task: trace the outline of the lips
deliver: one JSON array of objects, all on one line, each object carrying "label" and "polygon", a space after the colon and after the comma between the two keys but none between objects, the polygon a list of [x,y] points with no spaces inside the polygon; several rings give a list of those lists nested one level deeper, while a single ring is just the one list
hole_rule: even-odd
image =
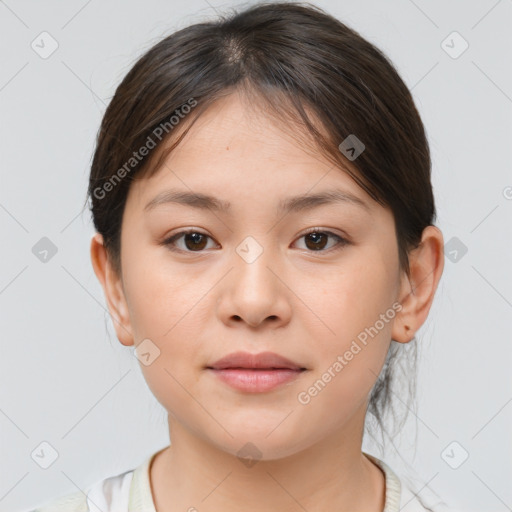
[{"label": "lips", "polygon": [[275,353],[271,352],[261,352],[256,354],[252,354],[247,352],[234,352],[218,360],[206,368],[215,370],[238,369],[267,370],[280,369],[285,369],[298,371],[307,369],[299,364]]},{"label": "lips", "polygon": [[250,393],[265,393],[277,389],[286,384],[290,385],[308,370],[297,363],[275,353],[269,352],[263,352],[256,354],[245,352],[236,352],[225,356],[206,368],[206,370],[226,384],[239,392]]}]

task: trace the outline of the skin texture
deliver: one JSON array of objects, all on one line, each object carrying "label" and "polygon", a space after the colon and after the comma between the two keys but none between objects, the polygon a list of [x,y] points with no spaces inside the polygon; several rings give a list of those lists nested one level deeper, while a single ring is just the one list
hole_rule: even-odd
[{"label": "skin texture", "polygon": [[[241,511],[299,511],[380,512],[384,509],[385,483],[383,472],[361,453],[365,413],[370,392],[383,365],[391,339],[407,344],[426,319],[443,269],[443,237],[438,227],[426,227],[421,246],[410,253],[411,279],[399,269],[397,243],[392,213],[372,200],[347,174],[294,139],[260,111],[251,111],[240,96],[233,94],[217,102],[202,116],[154,176],[132,182],[124,213],[121,242],[122,276],[114,274],[99,233],[90,241],[93,268],[104,290],[119,341],[129,347],[149,338],[161,353],[150,365],[140,365],[151,391],[168,412],[171,446],[159,452],[151,466],[150,478],[157,511]],[[253,353],[271,350],[308,368],[295,380],[265,393],[245,393],[229,387],[203,367],[238,349]],[[299,402],[296,396],[314,384],[361,333],[397,302],[403,307],[307,405]],[[350,203],[335,203],[285,215],[275,213],[278,202],[286,197],[335,189],[345,190],[366,202],[369,211]],[[208,194],[232,203],[230,214],[199,209],[186,205],[166,203],[144,213],[144,206],[159,193],[170,188]],[[162,241],[188,227],[208,236],[200,243],[181,236],[174,245],[183,252],[172,252]],[[263,252],[249,264],[236,250],[248,235],[257,241]],[[241,462],[236,454],[249,441],[262,453],[251,467]],[[312,240],[304,234],[308,228],[332,232],[350,241],[342,247],[335,237]]]}]

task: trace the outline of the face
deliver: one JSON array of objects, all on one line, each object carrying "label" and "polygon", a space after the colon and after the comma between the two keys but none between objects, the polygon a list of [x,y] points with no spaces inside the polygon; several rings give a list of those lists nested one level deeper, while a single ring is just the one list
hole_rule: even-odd
[{"label": "face", "polygon": [[[169,422],[176,422],[228,453],[235,454],[250,440],[268,460],[299,452],[324,439],[353,434],[355,421],[361,428],[369,394],[384,362],[390,344],[401,279],[393,214],[373,201],[348,175],[289,136],[262,114],[250,112],[238,96],[230,96],[211,107],[197,122],[155,175],[132,183],[125,208],[121,239],[122,285],[131,335],[121,340],[127,344],[145,342],[146,364],[140,365],[151,391],[169,413]],[[272,388],[238,389],[227,383],[218,371],[207,369],[224,356],[239,351],[251,353],[272,352],[290,360],[305,370],[273,372],[289,379]],[[209,195],[219,201],[206,207],[200,200],[161,200],[168,191]],[[300,198],[339,190],[338,200],[287,201],[292,197]],[[264,381],[263,373],[250,382]]]}]

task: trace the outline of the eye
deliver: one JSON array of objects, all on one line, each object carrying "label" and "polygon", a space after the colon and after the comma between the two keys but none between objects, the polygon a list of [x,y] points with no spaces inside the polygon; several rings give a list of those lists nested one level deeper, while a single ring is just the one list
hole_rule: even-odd
[{"label": "eye", "polygon": [[[177,233],[166,239],[161,243],[173,251],[194,252],[201,252],[205,247],[207,243],[207,239],[211,237],[194,229],[189,229]],[[184,247],[176,248],[176,241],[183,237]]]},{"label": "eye", "polygon": [[[314,252],[327,252],[334,247],[334,250],[340,249],[344,246],[349,244],[348,240],[336,234],[329,231],[322,231],[321,228],[312,228],[305,233],[299,238],[305,238],[306,242],[306,248]],[[337,240],[337,244],[332,245],[325,251],[326,243],[329,237],[333,238]]]},{"label": "eye", "polygon": [[[206,248],[208,239],[212,239],[207,235],[193,228],[178,232],[164,240],[161,244],[168,247],[171,251],[194,252],[201,252]],[[299,238],[306,238],[306,248],[313,252],[327,252],[332,249],[339,249],[350,243],[348,240],[332,232],[326,230],[322,231],[321,228],[312,228]],[[329,238],[336,240],[338,242],[325,249],[326,243]],[[184,247],[177,247],[177,241],[183,238]]]}]

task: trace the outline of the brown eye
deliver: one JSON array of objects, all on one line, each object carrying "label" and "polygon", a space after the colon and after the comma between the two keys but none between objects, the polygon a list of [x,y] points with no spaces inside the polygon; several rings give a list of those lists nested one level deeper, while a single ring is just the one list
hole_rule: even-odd
[{"label": "brown eye", "polygon": [[306,241],[306,245],[309,249],[316,250],[320,249],[320,250],[324,248],[327,242],[328,238],[325,233],[321,233],[313,232],[315,233],[310,233],[305,236]]},{"label": "brown eye", "polygon": [[[195,230],[186,230],[188,231],[183,231],[171,236],[162,242],[162,245],[168,246],[171,251],[195,252],[201,252],[205,248],[210,237],[207,235]],[[177,241],[183,237],[184,246],[176,248]]]},{"label": "brown eye", "polygon": [[194,250],[199,250],[203,249],[206,245],[206,236],[200,233],[189,233],[184,235],[184,239],[185,245],[187,249]]},{"label": "brown eye", "polygon": [[[180,252],[204,252],[209,240],[213,240],[209,236],[196,230],[190,229],[175,234],[163,241],[162,244],[168,247],[171,251]],[[301,236],[306,242],[306,249],[313,252],[328,252],[331,248],[334,250],[349,244],[350,242],[344,238],[336,234],[329,231],[322,231],[318,229],[314,229]],[[328,247],[329,239],[333,239],[338,242]],[[182,239],[183,242],[180,248],[178,242]]]},{"label": "brown eye", "polygon": [[[322,231],[316,227],[300,237],[304,239],[306,248],[307,249],[314,252],[328,252],[331,248],[336,249],[349,244],[349,241],[338,235],[329,231]],[[338,241],[325,249],[329,242],[330,238]]]}]

